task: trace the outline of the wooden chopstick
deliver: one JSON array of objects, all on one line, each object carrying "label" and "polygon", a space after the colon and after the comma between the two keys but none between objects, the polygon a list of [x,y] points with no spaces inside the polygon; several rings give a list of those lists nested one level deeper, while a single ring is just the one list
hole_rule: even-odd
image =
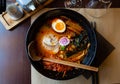
[{"label": "wooden chopstick", "polygon": [[91,66],[77,63],[67,61],[55,59],[47,58],[43,58],[42,60],[56,63],[65,65],[69,66],[83,69],[93,71],[98,72],[98,68],[96,67]]}]

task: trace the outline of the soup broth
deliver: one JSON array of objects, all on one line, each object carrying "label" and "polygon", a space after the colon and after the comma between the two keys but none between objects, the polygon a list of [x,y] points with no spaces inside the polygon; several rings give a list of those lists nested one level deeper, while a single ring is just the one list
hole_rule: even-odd
[{"label": "soup broth", "polygon": [[[50,58],[64,60],[78,63],[82,63],[81,62],[86,55],[88,51],[90,44],[88,36],[86,31],[81,25],[69,18],[65,16],[60,16],[58,17],[52,18],[47,20],[40,28],[36,36],[37,47],[38,55],[42,57],[43,58],[45,57]],[[67,73],[66,72],[73,69],[73,67],[63,65],[50,62],[44,61],[43,60],[43,65],[45,69],[48,69],[54,71]]]}]

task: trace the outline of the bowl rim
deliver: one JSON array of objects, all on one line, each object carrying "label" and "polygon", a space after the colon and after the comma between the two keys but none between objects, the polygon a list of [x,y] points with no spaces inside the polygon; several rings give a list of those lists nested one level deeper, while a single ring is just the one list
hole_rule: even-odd
[{"label": "bowl rim", "polygon": [[[85,59],[83,63],[88,65],[92,65],[91,64],[93,61],[95,57],[97,48],[97,42],[96,35],[94,30],[90,25],[89,21],[81,14],[73,10],[69,9],[62,8],[58,8],[56,9],[52,9],[45,12],[39,15],[31,24],[27,32],[25,40],[26,44],[25,43],[26,49],[26,53],[28,58],[30,62],[36,70],[40,73],[40,70],[39,72],[37,67],[36,69],[36,62],[33,63],[33,62],[29,56],[28,55],[28,51],[27,47],[30,42],[28,44],[28,36],[30,33],[31,29],[36,22],[40,17],[46,15],[44,14],[48,14],[55,11],[69,11],[75,14],[80,16],[80,17],[84,18],[84,19],[89,27],[92,29],[90,29],[92,32],[92,34],[94,38],[93,38],[95,42],[94,48],[95,46],[94,52],[94,56],[90,58],[89,59],[91,61],[87,62],[85,61],[88,60],[88,58]],[[47,78],[58,80],[66,80],[75,78],[76,77],[71,78],[65,78],[61,79],[57,78],[58,79],[50,77],[49,77]],[[80,69],[81,73],[78,73],[80,74],[75,77],[79,76],[84,70]],[[48,77],[46,75],[42,74],[43,76]],[[76,16],[75,15],[75,17],[76,17]],[[34,65],[34,63],[35,63],[35,64]]]}]

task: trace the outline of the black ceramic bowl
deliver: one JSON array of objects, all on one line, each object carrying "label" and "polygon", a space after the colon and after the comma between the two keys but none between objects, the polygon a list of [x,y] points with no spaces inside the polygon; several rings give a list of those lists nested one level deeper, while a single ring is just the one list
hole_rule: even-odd
[{"label": "black ceramic bowl", "polygon": [[[80,14],[72,10],[64,9],[55,9],[48,11],[39,16],[31,25],[28,31],[26,38],[26,50],[28,55],[28,49],[27,48],[29,43],[34,40],[37,33],[41,25],[43,25],[44,22],[49,18],[57,17],[62,15],[65,16],[66,16],[76,21],[77,22],[87,31],[88,35],[91,45],[89,49],[88,54],[87,54],[82,62],[83,64],[90,65],[95,57],[97,45],[96,36],[94,31],[91,27],[90,24],[87,19]],[[83,70],[81,69],[73,69],[72,71],[68,71],[64,77],[62,77],[63,75],[63,73],[59,73],[57,72],[44,69],[42,63],[40,62],[36,62],[31,60],[31,58],[29,58],[29,55],[28,57],[31,63],[38,72],[47,77],[52,79],[59,80],[65,80],[74,78],[80,75],[81,75],[81,74]]]}]

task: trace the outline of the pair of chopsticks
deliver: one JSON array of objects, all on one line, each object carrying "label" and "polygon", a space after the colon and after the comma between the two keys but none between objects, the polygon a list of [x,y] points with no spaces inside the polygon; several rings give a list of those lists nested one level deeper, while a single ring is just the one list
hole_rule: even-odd
[{"label": "pair of chopsticks", "polygon": [[65,65],[69,66],[83,69],[93,71],[98,72],[98,68],[91,66],[77,63],[66,61],[55,59],[47,58],[43,58],[42,60],[56,63]]}]

